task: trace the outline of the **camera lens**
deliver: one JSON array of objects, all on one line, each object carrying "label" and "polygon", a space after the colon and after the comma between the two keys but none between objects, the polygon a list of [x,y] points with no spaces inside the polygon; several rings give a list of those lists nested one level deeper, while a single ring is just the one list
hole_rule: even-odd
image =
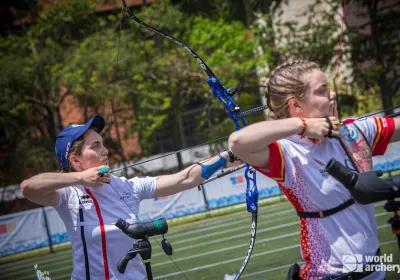
[{"label": "camera lens", "polygon": [[123,219],[119,218],[115,224],[115,226],[121,229],[125,226],[125,221]]}]

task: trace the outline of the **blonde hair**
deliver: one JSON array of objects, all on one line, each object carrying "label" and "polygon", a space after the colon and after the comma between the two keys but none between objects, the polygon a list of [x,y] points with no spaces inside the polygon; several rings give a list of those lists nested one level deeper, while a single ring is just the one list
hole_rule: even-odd
[{"label": "blonde hair", "polygon": [[[82,149],[84,142],[84,135],[90,130],[94,131],[98,133],[100,132],[95,128],[91,127],[86,132],[73,142],[69,152],[68,158],[70,157],[70,155],[80,156],[82,153]],[[75,170],[72,165],[70,160],[68,159],[69,167],[70,168],[66,168],[62,167],[61,169],[61,173],[63,173],[74,172]]]},{"label": "blonde hair", "polygon": [[265,96],[269,110],[268,113],[268,119],[281,119],[289,117],[289,110],[288,103],[289,99],[294,98],[300,100],[304,99],[309,83],[304,79],[304,75],[311,72],[314,69],[319,69],[318,64],[314,62],[301,60],[296,60],[296,61],[284,63],[275,68],[271,73],[265,85]]}]

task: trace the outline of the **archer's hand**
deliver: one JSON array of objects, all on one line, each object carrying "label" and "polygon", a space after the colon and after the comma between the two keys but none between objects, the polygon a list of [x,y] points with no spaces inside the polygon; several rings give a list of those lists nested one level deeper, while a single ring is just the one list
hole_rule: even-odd
[{"label": "archer's hand", "polygon": [[[329,131],[329,125],[328,121],[324,118],[307,118],[306,120],[305,118],[306,124],[306,129],[303,135],[311,142],[315,144],[320,144],[324,142],[324,138],[328,135]],[[335,117],[329,117],[333,127],[332,128],[331,136],[334,137],[339,137],[340,135],[339,122],[337,118]]]},{"label": "archer's hand", "polygon": [[101,173],[104,175],[100,176],[98,171],[102,168],[108,168],[108,166],[106,165],[101,165],[93,168],[90,168],[79,173],[81,184],[84,186],[96,187],[100,187],[105,183],[109,183],[111,182],[111,178],[109,173]]}]

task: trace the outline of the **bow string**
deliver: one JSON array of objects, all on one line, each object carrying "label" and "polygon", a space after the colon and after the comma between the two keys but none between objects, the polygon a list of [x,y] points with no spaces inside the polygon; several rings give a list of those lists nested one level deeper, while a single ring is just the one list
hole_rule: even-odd
[{"label": "bow string", "polygon": [[[239,130],[247,125],[240,108],[235,102],[231,96],[238,91],[237,87],[226,89],[221,83],[216,76],[201,58],[188,46],[174,37],[147,24],[139,19],[128,7],[125,0],[122,0],[124,10],[129,14],[130,18],[153,32],[158,34],[170,40],[179,45],[189,52],[196,60],[209,77],[207,81],[215,97],[216,97],[222,102],[232,121],[234,122],[236,130]],[[258,190],[256,182],[256,171],[246,163],[245,177],[246,181],[246,203],[248,212],[252,213],[251,236],[250,245],[243,263],[235,279],[239,279],[246,266],[250,259],[254,246],[256,236],[258,205]]]}]

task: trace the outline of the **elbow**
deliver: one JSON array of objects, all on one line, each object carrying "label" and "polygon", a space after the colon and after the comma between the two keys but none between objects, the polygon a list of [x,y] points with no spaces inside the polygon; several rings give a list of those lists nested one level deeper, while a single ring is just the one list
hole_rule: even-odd
[{"label": "elbow", "polygon": [[197,177],[189,174],[179,174],[181,175],[180,178],[179,183],[182,187],[182,190],[185,190],[190,189],[196,186],[202,182],[199,182]]},{"label": "elbow", "polygon": [[31,197],[34,192],[34,188],[29,184],[29,180],[24,180],[21,184],[20,186],[22,194],[25,198],[27,198]]},{"label": "elbow", "polygon": [[235,155],[239,153],[238,152],[240,153],[241,139],[241,138],[238,132],[233,132],[229,137],[228,142],[229,148]]}]

